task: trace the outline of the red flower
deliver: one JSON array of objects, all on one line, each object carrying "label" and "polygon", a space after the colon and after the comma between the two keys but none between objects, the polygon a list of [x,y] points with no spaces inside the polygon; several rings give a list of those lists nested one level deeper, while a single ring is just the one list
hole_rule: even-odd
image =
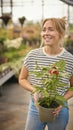
[{"label": "red flower", "polygon": [[50,71],[49,69],[49,73],[52,74],[58,75],[58,71],[56,67],[53,67]]}]

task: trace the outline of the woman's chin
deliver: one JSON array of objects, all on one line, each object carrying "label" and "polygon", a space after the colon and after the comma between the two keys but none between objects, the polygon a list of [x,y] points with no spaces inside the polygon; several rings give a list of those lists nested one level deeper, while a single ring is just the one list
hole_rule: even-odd
[{"label": "woman's chin", "polygon": [[46,43],[43,45],[48,47],[49,45],[49,47],[54,46],[50,43]]}]

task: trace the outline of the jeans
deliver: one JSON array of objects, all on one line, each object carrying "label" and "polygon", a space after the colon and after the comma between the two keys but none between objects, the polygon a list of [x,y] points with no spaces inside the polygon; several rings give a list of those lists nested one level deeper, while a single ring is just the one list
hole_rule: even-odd
[{"label": "jeans", "polygon": [[29,107],[29,110],[26,123],[25,130],[45,130],[46,124],[48,128],[48,130],[66,130],[66,125],[67,127],[69,117],[69,113],[68,108],[62,108],[62,109],[59,114],[56,118],[55,121],[51,122],[52,123],[48,122],[49,123],[45,122],[41,122],[39,118],[39,114],[37,108],[35,106],[34,101],[35,100],[31,99]]}]

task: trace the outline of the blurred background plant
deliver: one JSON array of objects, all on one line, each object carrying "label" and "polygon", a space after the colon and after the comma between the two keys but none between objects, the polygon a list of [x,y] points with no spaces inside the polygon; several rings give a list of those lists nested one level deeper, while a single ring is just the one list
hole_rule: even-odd
[{"label": "blurred background plant", "polygon": [[[20,67],[21,62],[22,63],[21,59],[26,55],[29,50],[30,52],[30,49],[32,49],[40,47],[41,41],[41,27],[42,21],[38,22],[29,21],[23,16],[18,18],[18,24],[14,24],[11,18],[12,17],[7,17],[7,16],[6,14],[5,19],[8,18],[8,21],[6,25],[8,27],[2,26],[0,28],[0,72],[1,70],[3,71],[2,67],[6,65],[7,67],[7,63],[12,68],[17,69],[18,63]],[[65,43],[64,45],[66,49],[72,53],[73,53],[73,24],[69,24],[68,28],[68,32],[66,37],[65,39]],[[4,24],[4,20],[2,20],[3,24],[2,25]],[[1,17],[1,18],[5,18],[3,17],[5,16]],[[20,25],[21,23],[21,27]],[[19,62],[20,60],[20,64]],[[20,68],[19,66],[18,68]]]},{"label": "blurred background plant", "polygon": [[68,29],[68,33],[65,39],[65,44],[64,44],[66,49],[72,54],[73,54],[73,24],[69,24]]},{"label": "blurred background plant", "polygon": [[[8,25],[7,28],[1,27],[0,30],[0,73],[4,71],[4,67],[6,69],[7,67],[11,67],[16,73],[16,76],[18,72],[19,73],[23,59],[28,52],[29,51],[34,48],[36,48],[40,46],[41,39],[40,36],[40,28],[41,28],[39,23],[28,22],[25,25],[24,27],[24,25],[25,17],[21,17],[23,18],[19,18],[20,23],[23,25],[23,29],[22,26],[18,25],[14,25],[11,21],[10,24],[8,21]],[[23,22],[23,23],[21,22],[22,20]]]}]

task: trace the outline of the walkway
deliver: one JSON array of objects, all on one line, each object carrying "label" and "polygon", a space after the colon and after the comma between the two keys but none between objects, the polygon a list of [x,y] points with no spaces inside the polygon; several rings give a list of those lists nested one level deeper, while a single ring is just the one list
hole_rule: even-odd
[{"label": "walkway", "polygon": [[28,111],[29,97],[29,93],[27,93],[24,89],[20,87],[16,81],[15,82],[13,78],[10,82],[9,80],[9,84],[8,81],[4,86],[3,84],[2,90],[2,94],[3,94],[1,98],[0,96],[0,130],[24,130],[27,112]]}]

